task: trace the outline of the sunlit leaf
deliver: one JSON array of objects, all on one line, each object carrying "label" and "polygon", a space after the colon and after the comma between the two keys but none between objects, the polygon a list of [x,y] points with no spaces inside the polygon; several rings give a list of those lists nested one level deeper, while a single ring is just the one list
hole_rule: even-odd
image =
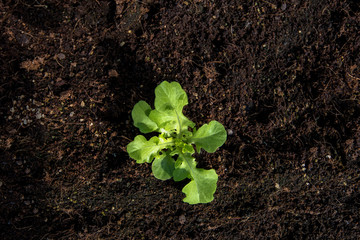
[{"label": "sunlit leaf", "polygon": [[149,115],[152,109],[151,108],[149,104],[148,104],[144,101],[139,101],[134,107],[132,111],[132,118],[134,122],[134,126],[136,126],[143,133],[147,133],[155,131],[158,127],[156,123],[149,118]]},{"label": "sunlit leaf", "polygon": [[164,81],[156,87],[155,92],[156,97],[155,100],[155,109],[162,112],[169,110],[174,110],[178,113],[182,112],[184,106],[188,104],[188,100],[186,92],[183,90],[179,83],[175,82],[170,83],[166,81]]},{"label": "sunlit leaf", "polygon": [[167,154],[164,154],[154,160],[152,164],[152,170],[155,177],[161,180],[165,180],[169,179],[173,176],[173,172],[175,168],[175,161],[171,156]]},{"label": "sunlit leaf", "polygon": [[212,121],[208,124],[205,124],[196,131],[192,137],[191,136],[190,142],[195,144],[198,151],[199,153],[201,148],[202,148],[207,151],[207,152],[212,153],[216,151],[218,147],[222,146],[225,143],[227,136],[226,130],[222,124],[216,121]]},{"label": "sunlit leaf", "polygon": [[178,156],[184,159],[184,163],[187,165],[186,168],[190,174],[192,179],[182,190],[187,196],[182,200],[190,204],[206,203],[211,202],[214,198],[213,194],[215,193],[217,185],[218,176],[214,169],[208,170],[203,169],[199,168],[196,168],[195,158],[191,157],[191,155],[186,154]]},{"label": "sunlit leaf", "polygon": [[153,137],[148,141],[147,141],[145,137],[141,135],[139,135],[135,137],[134,141],[133,141],[127,145],[127,153],[128,151],[130,157],[136,160],[137,163],[151,162],[162,147],[159,143],[159,138],[155,136]]}]

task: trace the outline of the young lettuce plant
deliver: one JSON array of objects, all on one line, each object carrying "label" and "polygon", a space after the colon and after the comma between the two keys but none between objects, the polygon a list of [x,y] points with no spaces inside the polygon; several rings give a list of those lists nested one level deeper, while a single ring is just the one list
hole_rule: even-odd
[{"label": "young lettuce plant", "polygon": [[187,178],[191,180],[182,190],[186,197],[182,200],[190,204],[207,203],[213,200],[213,195],[216,191],[218,176],[214,169],[207,170],[196,167],[197,163],[192,155],[195,153],[194,144],[198,153],[202,149],[210,153],[214,152],[225,143],[227,136],[226,130],[222,124],[216,121],[205,124],[198,129],[194,128],[196,124],[183,115],[183,107],[188,104],[187,95],[178,82],[170,82],[164,81],[155,88],[155,109],[152,109],[149,104],[144,101],[139,101],[134,107],[132,111],[132,117],[134,124],[142,133],[159,132],[159,136],[154,136],[148,140],[142,135],[136,136],[134,140],[127,145],[127,151],[130,157],[134,159],[138,163],[152,163],[152,170],[155,177],[161,180],[167,180],[172,178],[176,181],[180,181]]}]

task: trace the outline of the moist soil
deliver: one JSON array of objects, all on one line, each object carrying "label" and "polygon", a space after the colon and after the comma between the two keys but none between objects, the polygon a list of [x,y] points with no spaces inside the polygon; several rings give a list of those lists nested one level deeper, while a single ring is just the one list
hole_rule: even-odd
[{"label": "moist soil", "polygon": [[[283,0],[222,1],[202,0],[175,1],[153,0],[136,1],[132,0],[5,0],[0,3],[0,67],[1,71],[0,134],[1,159],[0,170],[0,239],[357,239],[360,235],[360,105],[359,87],[360,71],[360,3],[355,0]],[[183,113],[199,126],[215,119],[225,125],[228,135],[226,143],[213,154],[202,152],[196,155],[199,167],[216,170],[219,177],[215,198],[211,203],[192,205],[182,202],[184,195],[181,191],[186,182],[162,181],[152,176],[150,164],[137,164],[127,155],[126,146],[140,132],[132,125],[131,110],[138,101],[154,102],[154,87],[164,80],[179,82],[188,94],[189,102]]]}]

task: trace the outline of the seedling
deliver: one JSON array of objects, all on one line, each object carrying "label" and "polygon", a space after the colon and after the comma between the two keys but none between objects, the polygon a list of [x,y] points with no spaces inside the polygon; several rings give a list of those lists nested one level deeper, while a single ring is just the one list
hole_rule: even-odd
[{"label": "seedling", "polygon": [[176,181],[180,181],[187,178],[191,181],[181,190],[187,196],[182,200],[190,204],[206,203],[210,202],[214,199],[213,195],[216,191],[218,176],[214,169],[207,170],[196,167],[197,163],[192,155],[195,153],[194,144],[198,153],[203,149],[208,152],[212,153],[225,143],[227,136],[226,130],[222,124],[216,121],[205,124],[198,129],[195,128],[195,123],[188,119],[183,113],[183,107],[188,104],[187,95],[178,82],[170,82],[164,81],[155,88],[155,109],[152,109],[150,105],[144,101],[139,101],[134,107],[132,111],[132,118],[136,127],[143,133],[158,132],[160,136],[153,136],[148,140],[142,135],[136,136],[134,140],[127,145],[127,151],[130,157],[140,164],[145,162],[152,163],[152,170],[155,177],[161,180],[167,180],[172,178]]}]

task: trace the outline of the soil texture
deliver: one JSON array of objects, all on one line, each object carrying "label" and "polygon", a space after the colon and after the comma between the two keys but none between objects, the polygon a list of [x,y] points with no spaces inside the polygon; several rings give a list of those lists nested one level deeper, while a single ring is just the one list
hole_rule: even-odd
[{"label": "soil texture", "polygon": [[[360,69],[360,3],[356,0],[246,0],[189,0],[185,1],[137,0],[5,0],[0,2],[0,154],[0,239],[318,239],[357,239],[360,235],[360,96],[359,91]],[[228,135],[226,143],[213,154],[202,152],[196,155],[200,167],[216,170],[219,178],[214,201],[208,204],[190,205],[182,202],[185,182],[161,181],[153,177],[150,164],[137,164],[127,155],[126,146],[140,132],[132,124],[131,110],[138,101],[154,102],[154,88],[163,80],[179,82],[190,98],[183,113],[199,126],[215,119],[225,125]]]}]

